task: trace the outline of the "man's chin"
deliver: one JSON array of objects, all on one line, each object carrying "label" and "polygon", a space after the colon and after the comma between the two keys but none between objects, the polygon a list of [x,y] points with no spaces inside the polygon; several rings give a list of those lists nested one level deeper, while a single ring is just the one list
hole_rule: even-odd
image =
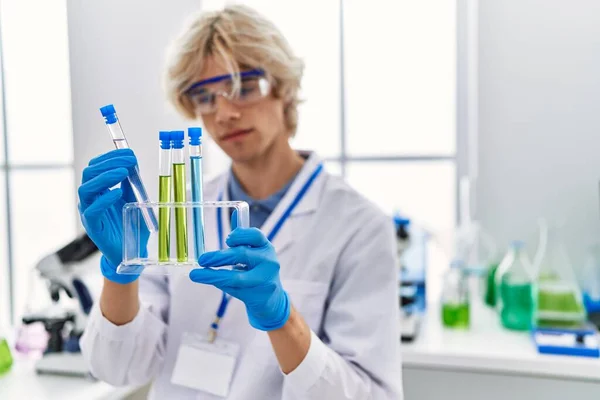
[{"label": "man's chin", "polygon": [[237,149],[239,150],[232,151],[225,153],[229,156],[233,163],[248,163],[260,157],[260,153],[256,151],[250,151],[247,149]]}]

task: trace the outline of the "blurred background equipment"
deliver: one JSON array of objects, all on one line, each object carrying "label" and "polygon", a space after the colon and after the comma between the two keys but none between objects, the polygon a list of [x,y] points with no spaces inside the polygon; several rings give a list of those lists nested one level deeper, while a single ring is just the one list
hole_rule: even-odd
[{"label": "blurred background equipment", "polygon": [[536,304],[534,319],[535,327],[544,328],[577,327],[585,323],[587,317],[583,303],[583,296],[576,276],[561,235],[561,229],[557,226],[548,227],[544,222],[542,230],[547,239],[540,240],[539,256],[534,265],[535,271],[534,299]]},{"label": "blurred background equipment", "polygon": [[0,329],[0,376],[7,372],[11,369],[13,363],[13,359],[10,347],[5,336],[4,337],[4,332]]},{"label": "blurred background equipment", "polygon": [[523,331],[531,328],[533,312],[533,292],[532,265],[525,251],[525,242],[516,240],[511,243],[509,250],[500,264],[496,273],[495,280],[497,297],[496,302],[496,307],[499,313],[502,324],[507,329]]},{"label": "blurred background equipment", "polygon": [[[84,232],[59,250],[44,257],[36,264],[35,269],[46,284],[51,304],[43,308],[32,310],[31,304],[22,318],[22,325],[17,342],[17,349],[22,353],[34,353],[42,351],[43,355],[36,365],[37,373],[50,373],[86,376],[87,371],[80,353],[79,340],[85,327],[86,319],[93,305],[93,297],[85,278],[89,271],[98,269],[98,258],[93,256],[99,254],[96,246]],[[39,333],[40,324],[44,328],[46,335]],[[60,301],[66,296],[70,301]],[[31,292],[30,297],[35,295]]]},{"label": "blurred background equipment", "polygon": [[444,276],[443,288],[441,301],[442,313],[442,322],[445,327],[452,328],[467,329],[470,325],[470,310],[469,287],[467,273],[464,267],[464,263],[459,260],[454,260],[451,264],[449,269]]},{"label": "blurred background equipment", "polygon": [[422,316],[426,309],[426,285],[427,249],[429,235],[424,229],[407,217],[397,212],[393,219],[396,232],[396,238],[399,266],[399,302],[401,319],[400,323],[401,329],[401,341],[413,341],[418,333]]},{"label": "blurred background equipment", "polygon": [[598,328],[600,328],[600,242],[596,242],[589,246],[583,271],[581,280],[584,297],[584,304],[588,315],[588,319]]}]

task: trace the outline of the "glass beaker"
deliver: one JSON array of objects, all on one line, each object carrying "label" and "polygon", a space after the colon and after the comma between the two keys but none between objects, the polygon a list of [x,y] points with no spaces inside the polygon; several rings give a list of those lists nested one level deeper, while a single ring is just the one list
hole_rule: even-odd
[{"label": "glass beaker", "polygon": [[492,237],[481,225],[478,221],[471,221],[459,227],[456,234],[455,247],[453,258],[459,260],[463,260],[466,268],[472,276],[476,278],[477,288],[477,299],[490,306],[495,306],[495,289],[494,280],[495,272],[499,264],[497,248],[495,241]]},{"label": "glass beaker", "polygon": [[450,328],[458,328],[465,329],[470,326],[469,288],[466,272],[464,270],[464,264],[460,261],[453,261],[450,266],[444,277],[442,293],[442,321],[444,326]]},{"label": "glass beaker", "polygon": [[524,243],[521,241],[513,241],[510,246],[509,250],[497,269],[495,278],[496,286],[496,306],[499,311],[502,325],[508,329],[515,330],[529,330],[531,326],[533,310],[534,309],[532,287],[532,265],[524,249]]}]

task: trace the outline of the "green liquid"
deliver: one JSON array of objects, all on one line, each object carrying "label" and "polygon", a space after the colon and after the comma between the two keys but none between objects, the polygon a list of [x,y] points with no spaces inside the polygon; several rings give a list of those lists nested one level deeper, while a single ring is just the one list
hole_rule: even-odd
[{"label": "green liquid", "polygon": [[499,265],[497,264],[492,264],[489,268],[486,281],[485,303],[491,307],[496,307],[496,301],[497,297],[495,279],[497,270]]},{"label": "green liquid", "polygon": [[[187,227],[186,208],[184,207],[176,207],[175,210],[176,238],[177,262],[186,262],[188,258]],[[186,191],[185,168],[185,164],[177,164],[173,163],[174,195],[174,202],[178,203],[182,203],[186,201]]]},{"label": "green liquid", "polygon": [[502,299],[501,321],[503,326],[512,330],[529,330],[531,327],[531,321],[533,313],[533,304],[532,285],[528,283],[522,284],[509,284],[503,281],[500,286],[500,295]]},{"label": "green liquid", "polygon": [[[168,262],[170,259],[170,209],[166,207],[159,207],[159,262]],[[159,203],[168,203],[171,199],[171,176],[159,176]]]},{"label": "green liquid", "polygon": [[1,375],[7,372],[11,369],[13,363],[13,359],[7,341],[4,339],[0,339],[0,375]]},{"label": "green liquid", "polygon": [[465,303],[466,304],[444,304],[442,308],[442,317],[443,325],[447,327],[456,328],[468,328],[470,319],[469,308],[469,304]]},{"label": "green liquid", "polygon": [[576,327],[580,325],[583,318],[584,312],[583,308],[578,301],[575,293],[568,290],[554,290],[546,288],[539,288],[537,297],[538,303],[538,313],[551,312],[570,314],[574,316],[582,316],[576,320],[564,320],[552,318],[542,315],[538,315],[536,322],[538,326],[543,327],[570,328]]},{"label": "green liquid", "polygon": [[565,292],[559,293],[548,290],[540,289],[538,293],[538,309],[543,311],[570,312],[579,313],[583,311],[575,296],[575,294],[571,292]]},{"label": "green liquid", "polygon": [[537,319],[536,326],[540,328],[562,328],[566,329],[571,328],[576,328],[583,329],[584,327],[581,321],[570,321],[551,319]]}]

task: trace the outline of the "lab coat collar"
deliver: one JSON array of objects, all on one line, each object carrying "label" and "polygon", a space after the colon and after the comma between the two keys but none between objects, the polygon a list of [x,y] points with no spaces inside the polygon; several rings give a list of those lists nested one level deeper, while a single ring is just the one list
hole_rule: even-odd
[{"label": "lab coat collar", "polygon": [[[283,205],[279,211],[283,213],[284,211],[297,195],[300,190],[315,171],[318,165],[323,162],[319,156],[315,152],[299,151],[300,155],[307,159],[294,181],[285,195],[278,205]],[[301,201],[294,209],[291,215],[296,216],[308,213],[313,212],[317,209],[324,180],[323,177],[325,175],[324,170],[313,183]],[[276,209],[274,213],[278,210]]]},{"label": "lab coat collar", "polygon": [[[291,224],[287,223],[290,219],[313,213],[318,207],[325,181],[326,172],[324,170],[315,180],[300,202],[296,206],[288,219],[273,240],[273,244],[279,254],[294,242],[295,236]],[[267,235],[272,229],[290,204],[297,196],[299,191],[322,161],[320,157],[314,152],[298,151],[302,156],[306,157],[306,161],[291,185],[287,192],[261,227],[261,231]],[[225,173],[221,183],[221,191],[224,201],[229,200],[229,194],[227,189],[230,173]]]}]

